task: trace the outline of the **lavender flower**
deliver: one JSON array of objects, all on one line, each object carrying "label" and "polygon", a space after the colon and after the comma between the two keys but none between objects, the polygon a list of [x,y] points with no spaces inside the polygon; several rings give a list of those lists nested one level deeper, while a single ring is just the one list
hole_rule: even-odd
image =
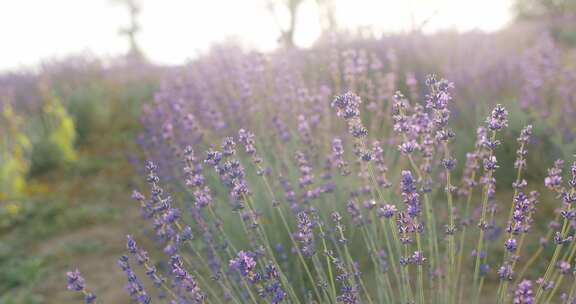
[{"label": "lavender flower", "polygon": [[569,263],[565,261],[559,261],[556,266],[559,270],[561,275],[566,275],[570,273],[571,267],[570,263]]},{"label": "lavender flower", "polygon": [[523,280],[518,286],[514,293],[513,303],[516,304],[531,304],[535,303],[535,299],[532,288],[532,282],[529,280]]},{"label": "lavender flower", "polygon": [[377,210],[377,214],[379,217],[392,218],[397,211],[397,210],[396,206],[388,204],[386,204],[383,206],[378,208]]},{"label": "lavender flower", "polygon": [[132,236],[128,235],[127,238],[127,247],[128,251],[137,261],[138,265],[143,265],[146,271],[146,275],[150,278],[156,287],[158,288],[167,280],[160,274],[159,274],[155,266],[149,264],[149,259],[148,255],[146,251],[138,248],[136,243]]},{"label": "lavender flower", "polygon": [[129,293],[133,300],[139,303],[143,304],[147,304],[151,303],[151,297],[147,293],[144,288],[143,284],[136,275],[133,271],[130,265],[128,256],[123,255],[118,259],[118,264],[124,272],[128,279],[128,283],[126,287]]},{"label": "lavender flower", "polygon": [[375,166],[376,172],[376,180],[379,186],[386,188],[390,187],[392,184],[390,183],[386,174],[388,172],[388,168],[385,163],[384,158],[384,152],[379,141],[374,141],[372,144],[372,152],[374,159]]},{"label": "lavender flower", "polygon": [[291,137],[291,136],[285,123],[281,120],[279,116],[274,116],[272,120],[272,123],[282,141],[286,142],[290,141]]},{"label": "lavender flower", "polygon": [[535,211],[537,202],[538,192],[532,191],[529,197],[522,192],[520,192],[514,197],[513,202],[513,206],[512,221],[508,223],[507,232],[516,235],[527,232],[531,226],[533,220],[532,216]]},{"label": "lavender flower", "polygon": [[310,219],[308,215],[304,212],[300,212],[297,216],[298,230],[294,238],[299,241],[302,245],[302,250],[301,248],[302,253],[306,256],[311,256],[315,254],[314,239],[314,232],[313,234],[314,223]]},{"label": "lavender flower", "polygon": [[69,290],[81,292],[83,294],[85,303],[89,304],[95,302],[96,296],[92,293],[88,292],[85,288],[85,283],[84,279],[78,269],[66,273],[67,279],[67,289]]},{"label": "lavender flower", "polygon": [[507,111],[502,105],[498,104],[493,110],[490,116],[488,117],[486,122],[489,129],[494,131],[496,130],[500,130],[504,128],[508,127],[508,113]]},{"label": "lavender flower", "polygon": [[520,146],[516,152],[517,156],[517,158],[514,164],[515,169],[516,168],[521,168],[526,166],[526,159],[527,151],[526,146],[528,143],[532,134],[532,129],[533,129],[532,125],[528,125],[520,131],[522,132],[521,133],[517,140],[520,145]]},{"label": "lavender flower", "polygon": [[[235,155],[236,153],[236,148],[235,150],[236,144],[233,138],[231,137],[226,137],[223,142],[222,147],[222,152],[225,157],[230,157]],[[247,140],[246,137],[248,136],[244,136],[244,139]],[[240,130],[243,131],[245,130]]]},{"label": "lavender flower", "polygon": [[[483,288],[494,271],[501,283],[497,302],[509,302],[510,284],[514,290],[513,303],[533,303],[547,300],[534,295],[532,281],[510,282],[525,275],[515,265],[531,269],[533,261],[549,261],[548,270],[535,284],[548,291],[541,296],[557,299],[556,292],[566,292],[561,280],[574,271],[566,252],[571,252],[576,224],[576,163],[572,164],[570,181],[562,175],[563,161],[557,161],[544,182],[561,199],[556,218],[542,238],[559,249],[549,262],[550,251],[540,246],[533,259],[524,258],[539,242],[538,238],[525,235],[537,225],[538,192],[528,190],[528,177],[520,175],[527,165],[527,148],[534,131],[530,124],[520,132],[514,165],[520,176],[512,183],[513,199],[508,222],[494,214],[506,204],[496,202],[496,169],[507,168],[495,151],[502,143],[497,134],[508,126],[508,112],[501,104],[494,107],[483,126],[476,130],[476,141],[460,169],[462,146],[451,147],[453,141],[464,144],[473,131],[462,128],[457,135],[449,126],[449,119],[456,118],[454,126],[463,127],[470,107],[455,107],[453,99],[467,100],[478,82],[487,95],[474,96],[481,100],[500,100],[489,93],[504,92],[513,96],[518,83],[506,75],[517,73],[524,62],[492,61],[491,56],[482,56],[482,70],[477,71],[472,56],[453,56],[453,64],[466,57],[466,72],[454,65],[445,67],[446,73],[466,87],[456,89],[451,82],[433,75],[426,78],[427,95],[419,93],[418,73],[408,72],[400,65],[410,59],[405,53],[427,50],[425,58],[435,55],[434,43],[411,48],[404,42],[387,43],[387,57],[367,40],[365,49],[340,52],[341,46],[332,41],[328,52],[332,58],[324,58],[323,42],[319,42],[318,50],[263,54],[216,48],[211,55],[191,63],[192,69],[180,69],[167,75],[151,104],[146,104],[142,118],[144,130],[138,141],[148,159],[144,171],[148,191],[132,192],[151,228],[143,232],[166,256],[157,263],[131,235],[127,236],[126,253],[118,262],[128,279],[128,290],[134,302],[147,303],[152,301],[140,277],[160,288],[160,300],[171,304],[202,303],[208,298],[223,302],[312,303],[365,303],[458,301],[451,295],[470,294],[469,302],[485,302]],[[557,102],[554,89],[538,108],[526,108],[528,119],[537,123],[540,130],[553,126],[555,115],[545,122],[532,118],[543,108],[572,110],[574,102]],[[538,75],[522,95],[544,99],[543,91],[553,87],[555,73],[549,73],[549,81]],[[503,230],[507,233],[501,240],[504,251],[502,264],[490,264],[495,258],[486,242],[499,240]],[[85,293],[84,280],[75,271],[68,276],[70,289]],[[473,238],[465,230],[475,220],[480,228],[478,239]],[[332,110],[345,126],[345,131],[328,116]],[[472,257],[466,254],[471,239],[475,246]],[[571,99],[570,89],[563,88],[563,99]],[[410,100],[396,89],[408,88]],[[455,179],[462,171],[462,180],[456,188]],[[438,227],[445,227],[445,233],[437,234]],[[314,74],[330,69],[330,75]],[[474,277],[462,274],[474,270]],[[341,55],[343,62],[331,59]],[[574,134],[566,131],[565,140]],[[347,92],[331,98],[337,92]]]},{"label": "lavender flower", "polygon": [[67,286],[68,290],[79,291],[80,291],[84,290],[85,284],[84,279],[78,269],[74,270],[76,271],[67,272],[66,275],[68,280],[68,284]]},{"label": "lavender flower", "polygon": [[337,109],[337,115],[344,118],[347,122],[349,131],[351,135],[357,138],[366,137],[368,130],[364,127],[360,118],[360,113],[359,108],[362,101],[361,101],[360,97],[350,92],[346,92],[345,94],[337,96],[334,98],[331,104],[331,107]]},{"label": "lavender flower", "polygon": [[402,196],[403,200],[407,205],[407,212],[410,217],[414,218],[418,217],[421,213],[421,209],[420,196],[416,191],[415,180],[410,171],[404,170],[406,171],[402,171],[402,177],[401,184]]},{"label": "lavender flower", "polygon": [[258,281],[260,274],[256,270],[256,254],[252,252],[248,251],[239,251],[236,258],[230,260],[229,264],[230,268],[239,271],[242,276],[247,278],[252,282]]},{"label": "lavender flower", "polygon": [[349,166],[347,162],[345,161],[343,157],[344,153],[344,149],[342,144],[342,140],[339,138],[334,138],[332,141],[332,149],[331,160],[333,164],[337,167],[339,171],[342,176],[346,176],[350,174],[350,171],[348,167]]},{"label": "lavender flower", "polygon": [[517,243],[516,239],[512,238],[511,238],[507,240],[506,239],[505,246],[506,250],[508,250],[510,252],[515,252],[517,248]]},{"label": "lavender flower", "polygon": [[555,161],[554,166],[553,168],[548,169],[548,175],[545,179],[545,186],[553,190],[557,190],[558,188],[562,183],[562,170],[564,163],[564,161],[559,159]]},{"label": "lavender flower", "polygon": [[302,152],[298,151],[297,153],[296,151],[296,159],[298,164],[298,168],[300,172],[299,184],[301,188],[303,188],[313,183],[314,176],[312,174],[312,169],[309,164],[307,156]]},{"label": "lavender flower", "polygon": [[511,281],[513,277],[513,270],[510,264],[504,264],[499,268],[497,272],[500,279],[502,280],[506,280]]}]

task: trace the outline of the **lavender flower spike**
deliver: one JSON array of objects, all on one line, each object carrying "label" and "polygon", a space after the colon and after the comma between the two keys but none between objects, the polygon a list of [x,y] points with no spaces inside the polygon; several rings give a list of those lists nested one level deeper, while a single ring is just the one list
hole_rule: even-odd
[{"label": "lavender flower spike", "polygon": [[96,299],[96,295],[92,293],[87,291],[85,287],[85,283],[84,279],[78,269],[66,273],[67,279],[67,289],[69,290],[81,292],[83,294],[85,303],[89,304],[94,303]]},{"label": "lavender flower spike", "polygon": [[531,304],[535,303],[535,300],[532,288],[532,282],[529,280],[523,280],[518,286],[515,292],[514,293],[513,303],[516,304]]}]

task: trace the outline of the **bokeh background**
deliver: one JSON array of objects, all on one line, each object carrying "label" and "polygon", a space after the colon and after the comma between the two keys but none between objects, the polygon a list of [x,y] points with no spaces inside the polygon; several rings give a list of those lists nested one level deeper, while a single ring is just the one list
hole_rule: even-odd
[{"label": "bokeh background", "polygon": [[[539,184],[556,157],[569,158],[574,151],[574,118],[576,107],[576,0],[487,0],[483,1],[437,0],[390,1],[380,0],[116,0],[1,0],[0,5],[0,215],[0,303],[73,303],[76,298],[65,290],[63,274],[68,268],[81,267],[87,280],[105,303],[128,303],[129,299],[121,287],[126,279],[114,261],[125,251],[125,234],[141,232],[142,222],[137,205],[130,199],[131,190],[141,184],[142,144],[138,139],[143,133],[142,112],[167,79],[215,64],[236,64],[237,54],[259,54],[267,58],[307,54],[318,60],[299,62],[305,71],[314,71],[333,50],[367,50],[379,57],[395,74],[394,87],[409,90],[411,77],[422,82],[426,74],[436,73],[456,83],[454,123],[464,135],[458,140],[455,152],[463,164],[463,155],[474,143],[474,130],[494,103],[505,103],[513,115],[507,137],[512,144],[504,147],[501,157],[509,165],[498,178],[499,183],[509,185],[514,178],[506,174],[514,158],[514,138],[526,122],[535,122],[535,143],[530,153],[530,178]],[[544,207],[550,215],[554,207]]]}]

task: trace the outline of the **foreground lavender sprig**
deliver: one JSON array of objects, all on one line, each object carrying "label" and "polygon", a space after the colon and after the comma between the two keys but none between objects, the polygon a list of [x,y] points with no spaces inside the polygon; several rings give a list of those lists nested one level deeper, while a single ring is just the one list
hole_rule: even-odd
[{"label": "foreground lavender sprig", "polygon": [[69,290],[76,291],[82,293],[84,298],[84,302],[88,304],[95,303],[96,299],[96,295],[88,291],[85,286],[85,281],[78,269],[66,273],[67,281],[67,289]]},{"label": "foreground lavender sprig", "polygon": [[[226,75],[211,80],[200,68],[192,87],[178,87],[179,92],[146,115],[158,124],[148,124],[146,156],[158,161],[146,163],[144,174],[151,193],[134,192],[133,197],[139,203],[151,229],[143,231],[165,255],[154,264],[135,236],[127,236],[127,254],[118,261],[127,276],[134,301],[148,303],[157,291],[144,289],[149,281],[159,288],[159,303],[275,303],[483,303],[483,285],[499,279],[499,291],[490,290],[489,297],[499,303],[544,303],[573,297],[562,281],[571,281],[576,248],[573,239],[576,176],[566,183],[561,162],[557,162],[544,183],[563,203],[550,230],[538,247],[539,254],[525,262],[524,257],[536,242],[525,236],[537,226],[539,193],[527,188],[534,175],[525,174],[532,127],[528,126],[520,132],[514,165],[516,171],[511,204],[496,203],[496,171],[501,166],[495,152],[507,135],[503,131],[508,125],[508,111],[498,104],[478,132],[461,172],[461,148],[452,146],[471,133],[464,129],[453,132],[451,117],[461,116],[452,100],[453,83],[434,76],[427,78],[428,94],[419,94],[419,75],[397,70],[382,77],[384,66],[395,67],[394,55],[384,64],[372,61],[373,53],[348,51],[343,73],[334,70],[334,83],[321,78],[309,83],[283,62],[274,79],[266,79],[267,66],[278,64],[256,56]],[[549,262],[548,269],[540,279],[516,270],[518,265],[535,269],[540,261]],[[406,74],[411,97],[424,96],[424,100],[410,100],[394,86]],[[327,103],[343,84],[353,90],[331,99],[332,115]],[[196,127],[181,125],[181,117],[194,117]],[[544,246],[554,246],[555,254],[550,258]],[[496,214],[504,209],[505,220]],[[496,256],[496,246],[505,254]],[[454,180],[462,171],[462,182]],[[478,229],[468,228],[476,222]]]},{"label": "foreground lavender sprig", "polygon": [[141,280],[137,276],[132,269],[131,265],[129,261],[129,257],[123,254],[118,260],[118,264],[123,271],[126,275],[128,282],[126,289],[130,295],[133,301],[143,304],[147,304],[151,303],[151,298],[146,291],[144,286]]},{"label": "foreground lavender sprig", "polygon": [[[503,106],[497,105],[492,111],[490,116],[486,120],[487,127],[491,132],[490,138],[486,139],[483,146],[489,151],[483,161],[484,174],[481,181],[484,186],[482,197],[481,215],[478,225],[480,231],[475,252],[476,252],[473,285],[478,287],[474,295],[476,303],[480,295],[485,275],[481,270],[481,264],[485,264],[486,258],[486,254],[482,254],[484,247],[484,234],[489,227],[487,219],[488,203],[494,196],[496,192],[496,181],[494,177],[494,171],[499,167],[494,152],[495,148],[500,145],[500,141],[496,139],[497,132],[508,126],[508,112]],[[500,271],[500,276],[507,276],[507,266]]]},{"label": "foreground lavender sprig", "polygon": [[[511,207],[506,228],[507,236],[505,243],[505,247],[506,251],[504,255],[503,262],[499,269],[500,282],[498,292],[497,299],[499,303],[503,302],[507,296],[509,280],[510,282],[514,274],[515,267],[520,257],[518,253],[522,249],[526,235],[530,228],[533,221],[532,217],[536,209],[537,198],[540,194],[535,191],[531,192],[529,197],[521,191],[527,186],[527,182],[523,177],[522,173],[526,166],[527,147],[533,128],[531,124],[522,129],[517,141],[520,145],[516,153],[517,157],[513,166],[517,169],[516,179],[512,185],[514,189],[512,209]],[[518,235],[521,235],[519,242]]]},{"label": "foreground lavender sprig", "polygon": [[[555,250],[543,277],[539,278],[537,282],[539,285],[536,295],[536,300],[539,300],[548,289],[552,289],[546,300],[548,303],[557,291],[570,265],[567,261],[571,261],[576,255],[576,242],[574,242],[574,236],[570,231],[574,229],[574,225],[576,218],[576,213],[573,208],[576,201],[576,160],[571,164],[571,178],[568,183],[568,187],[563,187],[561,175],[563,162],[557,161],[554,166],[554,168],[549,170],[549,176],[545,180],[545,185],[551,189],[557,192],[562,199],[562,208],[559,213],[563,219],[563,223],[559,231],[556,231],[554,236]],[[567,252],[564,254],[559,263],[558,261],[561,252],[564,247],[568,248]]]}]

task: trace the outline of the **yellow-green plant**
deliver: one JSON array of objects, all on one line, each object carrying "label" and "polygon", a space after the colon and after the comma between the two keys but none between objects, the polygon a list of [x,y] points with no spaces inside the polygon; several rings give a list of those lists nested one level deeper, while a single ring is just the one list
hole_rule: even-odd
[{"label": "yellow-green plant", "polygon": [[58,98],[51,98],[45,105],[43,109],[46,116],[48,135],[48,140],[61,155],[63,162],[73,162],[77,160],[77,154],[74,145],[76,138],[76,130],[74,121],[66,109],[62,104]]},{"label": "yellow-green plant", "polygon": [[28,159],[31,146],[29,139],[23,130],[23,118],[16,114],[10,104],[6,103],[3,107],[0,119],[0,181],[0,201],[4,201],[7,203],[0,205],[2,211],[15,215],[20,211],[20,205],[19,201],[24,194],[26,189],[26,177],[30,168],[30,163]]}]

